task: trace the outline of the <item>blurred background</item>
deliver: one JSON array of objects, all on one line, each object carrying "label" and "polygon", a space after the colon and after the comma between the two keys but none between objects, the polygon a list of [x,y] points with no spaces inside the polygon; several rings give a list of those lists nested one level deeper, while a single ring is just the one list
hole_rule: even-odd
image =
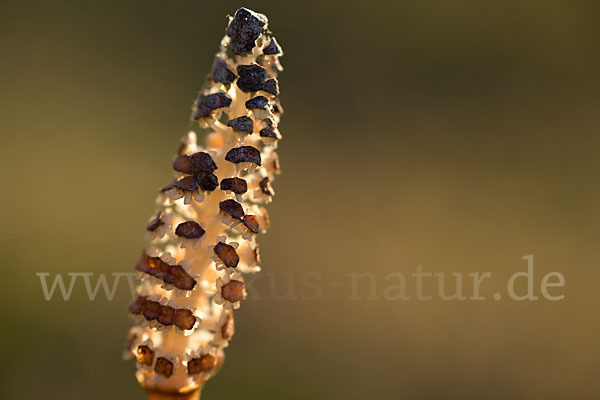
[{"label": "blurred background", "polygon": [[[590,399],[599,397],[600,347],[598,241],[600,237],[599,189],[600,69],[600,3],[592,1],[300,1],[63,1],[2,1],[0,5],[0,166],[2,178],[0,249],[3,271],[0,397],[7,399],[145,399],[134,377],[134,364],[120,359],[128,326],[129,288],[122,283],[111,302],[102,292],[91,302],[80,280],[68,302],[57,294],[46,302],[36,272],[62,273],[75,272],[111,273],[132,271],[143,243],[143,230],[154,209],[155,190],[171,180],[170,164],[180,137],[186,132],[190,107],[209,70],[226,25],[226,17],[242,5],[268,15],[271,28],[285,52],[280,83],[285,114],[280,127],[284,137],[279,149],[284,174],[275,181],[276,198],[269,208],[273,223],[269,234],[261,237],[264,274],[254,282],[257,294],[236,313],[237,334],[227,351],[225,367],[205,388],[202,399],[379,399]],[[420,264],[425,272],[464,273],[464,294],[471,295],[469,272],[493,273],[481,286],[485,301],[442,301],[434,284],[424,286],[432,301],[417,301],[411,275]],[[513,273],[526,270],[523,255],[535,255],[534,290],[540,301],[511,301],[506,295],[506,282]],[[562,272],[567,285],[550,291],[567,297],[554,303],[541,297],[539,284],[546,272]],[[408,301],[387,300],[382,297],[395,271],[406,275]],[[376,294],[365,279],[353,294],[351,273],[372,272]],[[320,274],[318,298],[301,299],[316,292],[301,281],[310,272]],[[295,293],[283,299],[272,297],[273,287],[281,294]]]}]

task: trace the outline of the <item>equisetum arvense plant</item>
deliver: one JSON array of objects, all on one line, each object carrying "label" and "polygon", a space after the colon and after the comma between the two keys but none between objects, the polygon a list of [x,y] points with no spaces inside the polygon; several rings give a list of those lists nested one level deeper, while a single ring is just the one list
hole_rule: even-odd
[{"label": "equisetum arvense plant", "polygon": [[159,208],[146,227],[148,244],[136,265],[140,281],[129,311],[137,323],[130,331],[125,355],[137,359],[137,379],[152,397],[191,393],[196,397],[206,381],[218,371],[224,360],[224,350],[234,333],[234,311],[246,296],[244,275],[258,272],[260,261],[256,235],[269,227],[269,218],[262,205],[270,202],[274,192],[271,183],[280,170],[278,157],[275,151],[280,135],[278,127],[282,109],[278,99],[279,92],[277,76],[282,69],[279,59],[283,52],[268,28],[268,19],[263,15],[241,8],[231,17],[205,86],[193,106],[190,131],[182,140],[172,166],[175,176],[174,181],[160,190],[158,201]]}]

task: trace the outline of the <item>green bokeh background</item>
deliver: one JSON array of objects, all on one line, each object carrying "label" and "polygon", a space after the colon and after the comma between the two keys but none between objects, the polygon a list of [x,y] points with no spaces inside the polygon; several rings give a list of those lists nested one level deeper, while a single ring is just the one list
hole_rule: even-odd
[{"label": "green bokeh background", "polygon": [[[128,322],[129,292],[124,284],[112,300],[89,301],[82,284],[76,285],[71,301],[45,301],[36,272],[130,272],[143,244],[143,227],[154,209],[155,190],[171,179],[170,163],[181,135],[185,134],[190,106],[209,69],[226,23],[225,16],[243,5],[268,15],[271,27],[285,51],[280,83],[284,108],[280,154],[284,174],[275,181],[276,200],[270,207],[272,230],[261,238],[264,276],[255,283],[264,300],[248,300],[237,314],[237,333],[222,371],[205,388],[203,399],[591,399],[600,397],[599,294],[600,191],[599,187],[600,103],[600,3],[593,1],[299,1],[85,1],[1,1],[0,6],[0,165],[2,179],[0,248],[3,272],[0,397],[7,399],[144,399],[133,375],[134,365],[120,359]],[[361,286],[362,300],[350,300],[349,273],[369,271],[376,277],[378,295],[391,283],[384,278],[394,270],[409,276],[419,264],[428,272],[492,272],[493,276],[482,288],[487,301],[417,302],[409,280],[409,301],[365,300],[369,287]],[[555,270],[565,275],[564,301],[519,302],[507,300],[505,285],[510,275],[525,268],[522,255],[535,255],[536,295],[542,275]],[[277,300],[269,297],[270,278],[284,291],[290,275],[298,295],[306,272],[322,272],[322,296],[315,300]],[[505,295],[499,302],[490,298],[496,291]],[[327,286],[340,280],[344,287]]]}]

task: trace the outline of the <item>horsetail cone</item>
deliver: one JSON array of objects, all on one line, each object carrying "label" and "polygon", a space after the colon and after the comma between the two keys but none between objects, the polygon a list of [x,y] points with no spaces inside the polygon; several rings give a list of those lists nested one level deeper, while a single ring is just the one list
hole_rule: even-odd
[{"label": "horsetail cone", "polygon": [[139,284],[129,310],[137,324],[130,330],[125,355],[137,361],[137,378],[141,385],[152,393],[195,393],[224,363],[224,351],[234,333],[234,311],[246,297],[244,275],[260,272],[260,259],[256,236],[269,228],[268,214],[262,206],[270,202],[274,194],[272,183],[279,170],[279,160],[275,151],[280,135],[278,125],[282,113],[277,76],[283,70],[279,61],[282,51],[268,28],[268,19],[263,15],[241,8],[231,17],[205,86],[193,106],[190,131],[182,140],[177,154],[172,164],[175,180],[160,190],[158,201],[159,210],[150,218],[146,228],[147,244],[135,267],[139,274]]}]

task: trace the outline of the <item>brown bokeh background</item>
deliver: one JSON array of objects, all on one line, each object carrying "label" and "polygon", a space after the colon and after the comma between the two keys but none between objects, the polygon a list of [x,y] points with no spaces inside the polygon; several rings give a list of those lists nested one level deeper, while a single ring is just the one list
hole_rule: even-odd
[{"label": "brown bokeh background", "polygon": [[[271,27],[285,51],[280,82],[284,107],[280,153],[284,174],[275,182],[276,200],[270,207],[273,225],[269,234],[261,238],[264,274],[255,285],[263,300],[247,300],[237,315],[237,335],[228,349],[225,368],[205,388],[204,399],[374,399],[588,399],[600,397],[599,292],[598,241],[600,237],[599,189],[600,101],[599,2],[590,1],[301,1],[109,1],[14,1],[0,2],[0,164],[2,179],[0,246],[3,272],[0,397],[8,399],[144,399],[133,375],[134,365],[119,358],[129,323],[126,310],[130,296],[126,285],[121,285],[113,301],[89,301],[80,280],[67,303],[58,296],[46,303],[36,273],[130,272],[143,242],[143,227],[154,209],[155,190],[171,179],[170,163],[180,136],[186,132],[190,106],[209,69],[226,23],[224,16],[243,5],[269,15]],[[492,272],[493,277],[481,287],[488,301],[415,301],[413,283],[408,282],[409,301],[365,300],[369,287],[360,286],[362,300],[352,300],[348,274],[368,271],[376,276],[378,296],[391,284],[384,278],[395,270],[409,276],[420,264],[427,272]],[[534,254],[536,295],[543,275],[554,270],[565,275],[564,301],[511,301],[505,297],[507,279],[526,265],[521,256]],[[315,300],[277,300],[269,297],[272,278],[281,293],[290,275],[298,294],[306,272],[322,272],[322,296]],[[490,298],[496,291],[505,295],[499,302]],[[344,287],[327,286],[341,280]]]}]

